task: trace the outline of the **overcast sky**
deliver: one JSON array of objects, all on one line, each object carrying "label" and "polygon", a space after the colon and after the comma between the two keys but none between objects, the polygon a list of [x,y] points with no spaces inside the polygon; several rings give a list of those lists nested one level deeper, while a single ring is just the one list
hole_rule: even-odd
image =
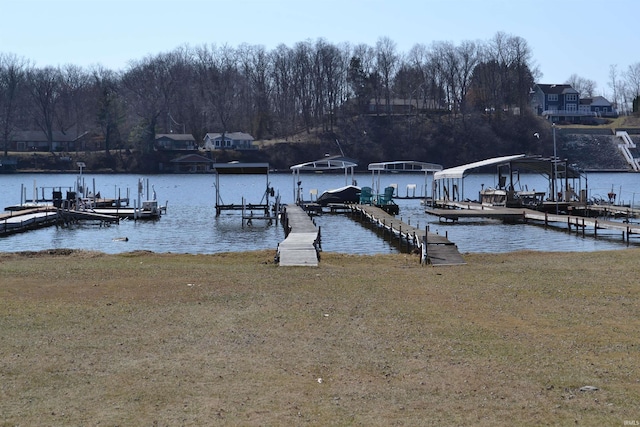
[{"label": "overcast sky", "polygon": [[610,95],[610,67],[615,64],[620,74],[626,71],[629,65],[640,62],[639,0],[307,0],[1,0],[0,52],[14,54],[29,60],[39,67],[73,64],[85,67],[99,64],[113,70],[124,70],[130,60],[137,60],[182,46],[225,45],[236,47],[241,44],[264,45],[269,51],[282,43],[292,48],[297,42],[322,38],[331,43],[367,44],[373,47],[382,36],[395,42],[400,53],[407,53],[417,43],[429,46],[434,42],[489,41],[498,31],[525,39],[533,52],[533,58],[543,75],[539,83],[564,83],[573,73],[597,82],[596,95]]}]

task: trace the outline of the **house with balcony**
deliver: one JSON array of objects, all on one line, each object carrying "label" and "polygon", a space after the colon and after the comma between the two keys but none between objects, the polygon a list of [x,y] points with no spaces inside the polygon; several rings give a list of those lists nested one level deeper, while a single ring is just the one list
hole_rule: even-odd
[{"label": "house with balcony", "polygon": [[204,149],[207,151],[224,149],[235,150],[255,150],[259,148],[253,144],[254,139],[251,135],[241,132],[232,132],[230,133],[207,133],[204,138]]},{"label": "house with balcony", "polygon": [[592,98],[580,98],[578,91],[568,84],[536,84],[531,92],[531,107],[537,114],[543,116],[548,120],[555,123],[597,123],[600,117],[615,117],[617,114],[611,103],[604,98],[600,96]]}]

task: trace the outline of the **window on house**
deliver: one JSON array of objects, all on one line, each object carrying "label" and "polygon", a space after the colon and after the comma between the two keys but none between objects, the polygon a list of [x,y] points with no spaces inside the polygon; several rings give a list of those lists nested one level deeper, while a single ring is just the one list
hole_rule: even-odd
[{"label": "window on house", "polygon": [[577,110],[577,108],[576,104],[568,103],[570,104],[566,104],[566,110],[569,111],[573,112]]},{"label": "window on house", "polygon": [[548,101],[558,101],[558,95],[556,94],[549,94],[548,97]]},{"label": "window on house", "polygon": [[575,94],[567,94],[566,96],[566,100],[569,101],[577,101],[577,95]]}]

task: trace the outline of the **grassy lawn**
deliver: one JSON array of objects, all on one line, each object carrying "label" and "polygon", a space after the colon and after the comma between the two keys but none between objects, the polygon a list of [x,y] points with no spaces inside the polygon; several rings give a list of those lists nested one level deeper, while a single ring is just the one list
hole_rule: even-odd
[{"label": "grassy lawn", "polygon": [[[637,275],[640,250],[584,253],[465,254],[466,266],[425,268],[411,255],[351,256],[324,252],[319,268],[274,266],[272,251],[211,255],[179,255],[142,252],[114,255],[83,252],[0,254],[0,425],[382,425],[617,425],[640,419],[640,288]],[[584,386],[598,387],[596,391],[579,391]]]}]

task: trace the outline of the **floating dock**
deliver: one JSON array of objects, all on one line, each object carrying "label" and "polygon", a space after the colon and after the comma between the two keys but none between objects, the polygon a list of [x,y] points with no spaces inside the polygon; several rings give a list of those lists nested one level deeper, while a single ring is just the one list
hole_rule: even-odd
[{"label": "floating dock", "polygon": [[279,244],[276,256],[280,266],[318,266],[319,260],[319,255],[320,235],[319,231],[308,214],[299,205],[285,205],[283,211],[283,224],[287,235],[284,241]]}]

